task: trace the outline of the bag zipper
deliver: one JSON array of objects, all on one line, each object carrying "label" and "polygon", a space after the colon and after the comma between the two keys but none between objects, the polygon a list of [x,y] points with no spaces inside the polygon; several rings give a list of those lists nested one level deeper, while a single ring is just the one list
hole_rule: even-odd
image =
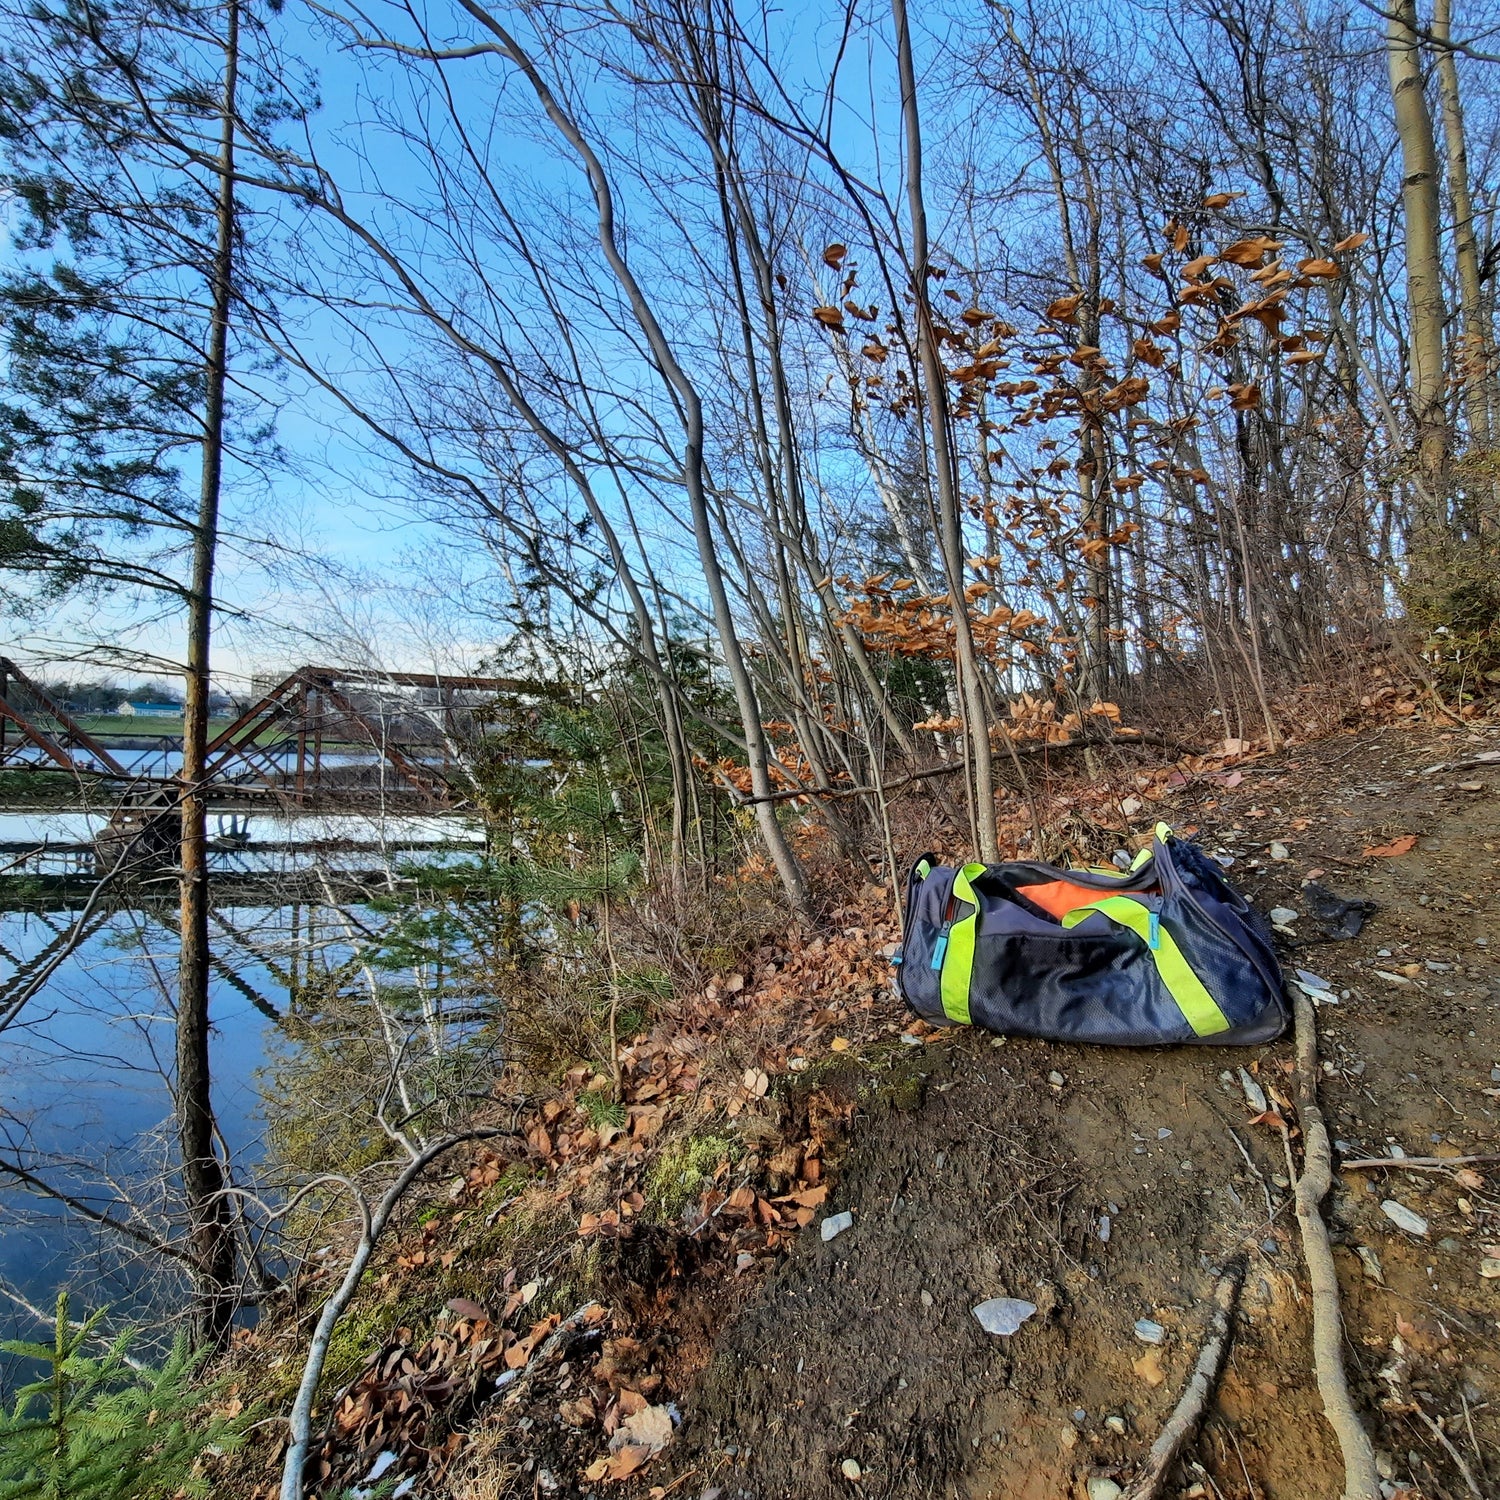
[{"label": "bag zipper", "polygon": [[[1204,919],[1221,934],[1228,943],[1242,954],[1266,983],[1268,991],[1280,997],[1281,991],[1276,985],[1268,982],[1268,977],[1258,957],[1247,949],[1243,943],[1223,926],[1203,904],[1194,902],[1195,907]],[[1169,883],[1182,893],[1185,899],[1192,900],[1164,842],[1163,848],[1168,858],[1160,862],[1165,865],[1166,875],[1162,882],[1164,900],[1167,893],[1165,888]]]},{"label": "bag zipper", "polygon": [[950,889],[945,910],[943,925],[935,942],[930,967],[935,973],[941,971],[949,941],[949,935],[954,922],[954,917],[957,901],[955,893]]}]

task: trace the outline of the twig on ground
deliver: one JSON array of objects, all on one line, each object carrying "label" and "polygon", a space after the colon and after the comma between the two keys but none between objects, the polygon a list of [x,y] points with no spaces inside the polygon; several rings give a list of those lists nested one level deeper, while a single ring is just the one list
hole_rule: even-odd
[{"label": "twig on ground", "polygon": [[1485,1500],[1485,1496],[1462,1455],[1435,1420],[1413,1403],[1414,1413],[1431,1432],[1448,1454],[1461,1476],[1470,1494],[1477,1500]]},{"label": "twig on ground", "polygon": [[1379,1500],[1380,1488],[1372,1443],[1351,1397],[1343,1357],[1343,1325],[1337,1272],[1321,1205],[1332,1184],[1332,1150],[1328,1132],[1317,1097],[1318,1059],[1316,1021],[1312,1002],[1299,992],[1292,993],[1297,1061],[1298,1108],[1304,1137],[1304,1168],[1295,1186],[1295,1204],[1312,1297],[1314,1371],[1326,1418],[1335,1433],[1344,1463],[1344,1500]]},{"label": "twig on ground", "polygon": [[1481,1154],[1448,1158],[1426,1157],[1395,1157],[1348,1159],[1340,1163],[1341,1170],[1385,1168],[1407,1168],[1417,1170],[1445,1170],[1472,1164],[1500,1162],[1500,1154]]},{"label": "twig on ground", "polygon": [[519,1398],[519,1393],[547,1367],[559,1363],[578,1340],[589,1336],[588,1331],[597,1329],[605,1314],[600,1304],[592,1300],[583,1304],[558,1325],[523,1367],[503,1373],[497,1381],[491,1399],[498,1398],[504,1391],[507,1402],[514,1404]]},{"label": "twig on ground", "polygon": [[1249,1500],[1259,1500],[1255,1486],[1252,1480],[1234,1427],[1226,1421],[1221,1421],[1221,1426],[1227,1431],[1233,1445],[1246,1485]]},{"label": "twig on ground", "polygon": [[1228,1132],[1244,1160],[1249,1171],[1260,1184],[1265,1198],[1268,1220],[1273,1219],[1277,1210],[1267,1181],[1254,1162],[1247,1148],[1231,1128]]},{"label": "twig on ground", "polygon": [[1234,1315],[1245,1275],[1245,1262],[1239,1258],[1227,1267],[1214,1288],[1215,1310],[1209,1324],[1207,1337],[1183,1394],[1149,1452],[1144,1467],[1132,1486],[1125,1493],[1124,1500],[1156,1500],[1186,1447],[1202,1423],[1222,1370],[1232,1331]]},{"label": "twig on ground", "polygon": [[1460,1398],[1464,1415],[1465,1423],[1470,1442],[1475,1454],[1477,1464],[1482,1478],[1488,1478],[1483,1453],[1475,1433],[1472,1416],[1467,1397],[1461,1394]]},{"label": "twig on ground", "polygon": [[[723,1200],[692,1229],[688,1233],[687,1238],[692,1239],[721,1213],[732,1195],[726,1195]],[[741,1181],[735,1190],[748,1185],[752,1178],[748,1174]]]}]

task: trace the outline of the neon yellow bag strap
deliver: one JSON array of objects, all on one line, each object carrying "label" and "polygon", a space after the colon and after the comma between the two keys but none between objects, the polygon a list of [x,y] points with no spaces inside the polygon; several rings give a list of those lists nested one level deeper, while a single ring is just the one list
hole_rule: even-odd
[{"label": "neon yellow bag strap", "polygon": [[942,959],[940,979],[940,993],[944,1012],[950,1020],[960,1024],[971,1024],[969,996],[973,970],[979,905],[970,881],[986,871],[983,863],[966,864],[956,875],[953,884],[953,897],[971,904],[973,908],[969,914],[951,925]]},{"label": "neon yellow bag strap", "polygon": [[1141,902],[1124,895],[1105,898],[1069,912],[1061,919],[1064,928],[1072,928],[1096,911],[1134,931],[1145,942],[1162,981],[1197,1037],[1210,1036],[1230,1029],[1230,1023],[1182,954],[1172,935],[1161,926],[1154,913]]}]

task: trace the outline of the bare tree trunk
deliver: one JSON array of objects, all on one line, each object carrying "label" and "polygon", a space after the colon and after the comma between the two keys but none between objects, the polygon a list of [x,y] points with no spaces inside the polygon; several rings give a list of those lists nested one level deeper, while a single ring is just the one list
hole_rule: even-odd
[{"label": "bare tree trunk", "polygon": [[1442,283],[1438,167],[1432,123],[1423,89],[1421,53],[1414,0],[1394,0],[1388,13],[1387,53],[1396,124],[1402,152],[1406,282],[1409,323],[1412,405],[1417,426],[1419,485],[1419,530],[1433,531],[1446,523],[1446,477],[1449,443],[1445,405],[1444,336],[1445,311]]},{"label": "bare tree trunk", "polygon": [[[1469,179],[1465,129],[1456,62],[1452,49],[1439,45],[1436,49],[1436,68],[1443,123],[1448,186],[1453,214],[1453,243],[1463,328],[1462,355],[1458,363],[1470,440],[1474,446],[1487,450],[1492,446],[1492,403],[1495,379],[1493,335],[1487,315]],[[1433,38],[1441,44],[1450,38],[1451,0],[1435,0],[1432,27]]]},{"label": "bare tree trunk", "polygon": [[226,386],[235,225],[234,147],[239,41],[239,0],[228,0],[224,66],[222,135],[217,170],[216,244],[211,277],[212,311],[206,376],[200,498],[193,539],[188,628],[180,808],[180,944],[176,1040],[177,1098],[182,1180],[196,1262],[193,1335],[199,1345],[220,1346],[227,1338],[234,1310],[233,1287],[235,1260],[232,1214],[221,1165],[215,1153],[209,1053],[209,893],[206,842],[206,763],[213,581],[222,480]]},{"label": "bare tree trunk", "polygon": [[[578,157],[586,172],[598,214],[598,237],[604,257],[626,297],[653,356],[681,405],[685,431],[683,474],[696,544],[725,664],[739,709],[754,797],[763,799],[771,793],[767,742],[756,691],[739,638],[713,534],[706,488],[703,409],[700,394],[677,358],[647,296],[626,261],[616,236],[614,196],[602,162],[572,116],[562,107],[531,58],[490,10],[475,0],[460,0],[461,7],[494,37],[531,86],[547,116]],[[778,821],[774,803],[759,800],[755,808],[761,835],[793,908],[805,915],[811,907],[802,869]]]},{"label": "bare tree trunk", "polygon": [[988,711],[964,590],[964,555],[956,467],[952,449],[945,379],[934,330],[928,284],[929,247],[922,183],[922,148],[911,40],[905,0],[892,0],[907,152],[907,185],[912,238],[912,288],[917,310],[919,356],[922,369],[938,495],[940,539],[955,635],[955,649],[969,750],[972,808],[980,860],[989,863],[1000,860]]}]

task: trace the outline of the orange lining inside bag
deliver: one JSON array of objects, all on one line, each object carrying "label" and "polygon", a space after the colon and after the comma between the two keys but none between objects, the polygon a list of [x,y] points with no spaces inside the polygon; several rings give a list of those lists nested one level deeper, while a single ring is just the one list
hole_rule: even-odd
[{"label": "orange lining inside bag", "polygon": [[1047,912],[1060,920],[1070,912],[1112,894],[1108,891],[1087,887],[1064,880],[1016,887],[1017,891]]}]

